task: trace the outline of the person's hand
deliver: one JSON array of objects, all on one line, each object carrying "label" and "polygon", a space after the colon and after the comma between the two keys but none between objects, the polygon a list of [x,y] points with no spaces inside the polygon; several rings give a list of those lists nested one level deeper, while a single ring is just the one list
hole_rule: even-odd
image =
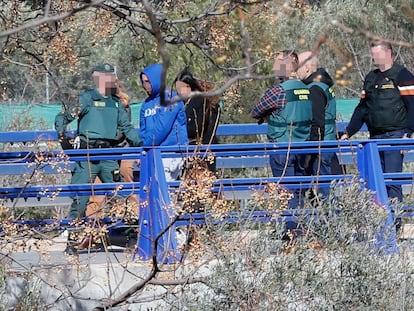
[{"label": "person's hand", "polygon": [[76,136],[74,140],[73,141],[73,149],[80,149],[81,142],[80,137],[81,136]]},{"label": "person's hand", "polygon": [[59,141],[63,150],[73,149],[73,146],[69,138],[62,132],[63,133],[58,133]]},{"label": "person's hand", "polygon": [[348,140],[349,138],[348,134],[345,133],[341,135],[340,140],[344,141],[342,140]]},{"label": "person's hand", "polygon": [[258,124],[260,125],[264,123],[268,123],[269,119],[269,115],[265,115],[267,116],[263,116],[258,120]]}]

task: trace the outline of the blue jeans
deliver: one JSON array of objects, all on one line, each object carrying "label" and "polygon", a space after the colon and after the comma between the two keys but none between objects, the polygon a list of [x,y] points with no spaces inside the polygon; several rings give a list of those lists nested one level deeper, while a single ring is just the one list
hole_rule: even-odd
[{"label": "blue jeans", "polygon": [[[269,160],[272,171],[274,177],[291,176],[306,176],[304,165],[305,156],[300,154],[290,154],[288,159],[287,155],[275,154],[270,155]],[[303,200],[305,189],[298,188],[293,191],[294,196],[289,202],[289,208],[292,209],[303,206]]]},{"label": "blue jeans", "polygon": [[[402,172],[403,168],[403,154],[398,150],[394,151],[383,151],[379,153],[380,157],[382,169],[384,173],[389,173]],[[372,135],[370,139],[394,139],[403,137],[404,131],[402,130],[395,130],[397,131],[388,132],[383,134],[377,135]],[[401,203],[402,199],[402,187],[399,185],[391,185],[387,187],[387,191],[389,199],[393,198],[397,198]]]}]

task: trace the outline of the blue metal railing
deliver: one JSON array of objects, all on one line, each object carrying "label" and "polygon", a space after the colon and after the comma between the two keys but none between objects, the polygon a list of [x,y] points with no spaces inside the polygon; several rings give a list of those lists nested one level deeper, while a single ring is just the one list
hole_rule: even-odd
[{"label": "blue metal railing", "polygon": [[[171,145],[170,147],[140,148],[123,148],[80,150],[69,150],[64,152],[73,161],[120,159],[135,159],[141,156],[141,174],[139,183],[119,183],[101,184],[28,186],[24,187],[9,187],[0,189],[0,198],[8,199],[49,197],[54,191],[59,196],[91,195],[91,186],[94,194],[116,193],[123,195],[139,192],[141,205],[140,218],[138,224],[140,233],[138,255],[145,260],[149,260],[154,254],[153,243],[157,238],[158,244],[155,254],[165,262],[172,262],[179,258],[174,226],[187,223],[190,219],[202,222],[206,215],[183,215],[176,219],[175,225],[170,221],[175,218],[173,212],[169,207],[170,200],[169,191],[175,191],[179,186],[179,182],[166,182],[161,157],[186,157],[195,153],[195,149],[202,152],[206,150],[206,146],[199,147],[189,146],[184,150]],[[391,252],[396,252],[395,234],[387,234],[394,222],[392,210],[389,205],[385,187],[389,184],[412,184],[412,174],[404,173],[382,174],[378,152],[386,150],[414,150],[414,140],[397,140],[377,140],[309,142],[297,143],[261,143],[212,145],[207,148],[220,159],[228,159],[233,162],[237,159],[267,158],[271,153],[310,153],[325,152],[356,153],[360,177],[365,180],[368,188],[376,191],[376,199],[388,212],[389,216],[377,244],[379,248],[384,248]],[[322,187],[328,187],[332,180],[345,180],[352,176],[336,175],[327,176],[287,177],[234,178],[219,179],[211,189],[216,192],[236,192],[262,189],[267,182],[276,182],[287,188],[310,187],[317,183]],[[0,152],[0,175],[13,168],[28,168],[28,163],[33,162],[36,155],[34,152]],[[0,133],[0,142],[12,141],[17,142],[36,141],[40,139],[53,140],[57,139],[55,131]],[[265,134],[265,126],[252,124],[245,125],[220,125],[218,132],[223,135]],[[59,152],[44,152],[45,157],[56,158]],[[266,215],[254,215],[258,221],[266,221]],[[256,160],[256,167],[263,163]],[[288,213],[284,217],[296,217]],[[235,219],[235,216],[228,219]]]}]

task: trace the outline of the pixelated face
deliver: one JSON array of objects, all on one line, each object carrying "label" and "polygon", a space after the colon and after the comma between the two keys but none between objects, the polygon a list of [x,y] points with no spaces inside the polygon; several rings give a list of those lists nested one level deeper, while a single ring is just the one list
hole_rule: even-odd
[{"label": "pixelated face", "polygon": [[191,88],[187,83],[180,81],[176,81],[175,85],[177,92],[180,96],[185,96],[190,94],[191,92]]},{"label": "pixelated face", "polygon": [[317,61],[316,57],[312,56],[312,52],[303,52],[298,55],[298,60],[299,66],[297,70],[297,75],[300,79],[304,79],[308,77],[311,73],[317,69],[317,64],[316,66]]},{"label": "pixelated face", "polygon": [[281,77],[289,77],[294,70],[291,58],[289,55],[285,57],[284,58],[283,53],[279,53],[276,57],[273,67],[273,71],[276,76]]},{"label": "pixelated face", "polygon": [[306,63],[305,64],[301,64],[303,65],[299,67],[297,71],[297,74],[300,79],[305,79],[307,77],[308,73],[308,69]]},{"label": "pixelated face", "polygon": [[116,74],[114,73],[98,72],[94,72],[92,75],[93,80],[96,87],[101,90],[105,90],[105,95],[112,95],[114,91],[115,88],[116,90]]},{"label": "pixelated face", "polygon": [[150,94],[151,96],[152,90],[152,86],[147,76],[148,75],[142,74],[141,76],[141,80],[143,87],[149,96]]},{"label": "pixelated face", "polygon": [[374,66],[378,67],[386,65],[392,65],[392,59],[391,50],[384,46],[380,45],[376,46],[371,47],[371,51],[372,61],[374,65]]}]

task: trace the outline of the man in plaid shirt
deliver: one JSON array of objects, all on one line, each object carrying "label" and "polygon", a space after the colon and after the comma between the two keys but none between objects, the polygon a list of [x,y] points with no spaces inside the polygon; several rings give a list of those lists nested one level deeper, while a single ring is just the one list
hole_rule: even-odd
[{"label": "man in plaid shirt", "polygon": [[[309,139],[312,116],[310,93],[308,88],[303,82],[296,78],[296,72],[298,65],[298,56],[294,51],[286,50],[278,53],[276,57],[273,69],[275,75],[281,79],[281,83],[268,89],[257,103],[253,106],[251,114],[253,118],[258,119],[259,124],[264,122],[268,122],[268,130],[267,137],[270,142],[281,142],[304,141]],[[291,176],[305,176],[304,160],[305,156],[297,154],[271,154],[269,160],[273,175],[274,177]],[[289,201],[289,208],[295,208],[302,204],[299,198],[304,197],[300,190],[296,188],[293,199]]]}]

